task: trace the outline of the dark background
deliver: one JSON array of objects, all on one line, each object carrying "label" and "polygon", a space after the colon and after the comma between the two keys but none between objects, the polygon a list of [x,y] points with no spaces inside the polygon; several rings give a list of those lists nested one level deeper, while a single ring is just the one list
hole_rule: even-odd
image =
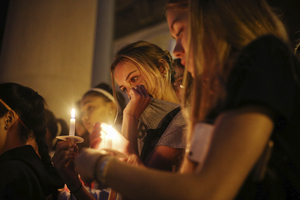
[{"label": "dark background", "polygon": [[[114,38],[117,39],[124,36],[129,34],[140,30],[160,23],[165,20],[164,9],[167,0],[115,0],[115,17]],[[286,25],[290,35],[291,40],[295,45],[300,37],[300,0],[268,0],[269,4],[279,11]],[[4,32],[5,22],[10,0],[0,0],[0,45],[1,47]]]}]

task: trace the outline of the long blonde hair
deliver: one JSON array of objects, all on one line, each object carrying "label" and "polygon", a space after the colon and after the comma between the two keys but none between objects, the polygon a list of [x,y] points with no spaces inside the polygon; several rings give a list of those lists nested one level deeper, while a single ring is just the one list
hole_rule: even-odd
[{"label": "long blonde hair", "polygon": [[[194,124],[199,121],[205,121],[208,113],[222,102],[226,96],[225,85],[226,81],[236,57],[243,48],[252,41],[263,35],[272,34],[288,43],[288,35],[282,22],[276,14],[271,9],[264,0],[254,0],[250,1],[240,0],[189,0],[189,32],[188,43],[189,49],[187,53],[192,55],[192,62],[187,61],[187,64],[193,63],[194,73],[194,82],[192,91],[191,100],[188,104],[191,107],[188,119],[189,123],[187,137],[187,141],[190,141]],[[177,2],[186,2],[186,0],[177,0]],[[174,0],[171,2],[174,8]],[[184,100],[183,105],[188,103]],[[188,143],[187,148],[190,148]]]}]

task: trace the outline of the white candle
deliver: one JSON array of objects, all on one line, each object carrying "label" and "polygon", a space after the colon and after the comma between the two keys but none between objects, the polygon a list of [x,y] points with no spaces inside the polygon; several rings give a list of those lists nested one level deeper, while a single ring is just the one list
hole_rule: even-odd
[{"label": "white candle", "polygon": [[69,135],[70,136],[75,136],[75,108],[73,108],[71,112],[70,126]]}]

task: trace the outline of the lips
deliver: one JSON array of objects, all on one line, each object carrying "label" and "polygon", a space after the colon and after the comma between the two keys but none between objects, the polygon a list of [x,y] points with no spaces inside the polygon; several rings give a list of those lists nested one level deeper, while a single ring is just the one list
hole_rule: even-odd
[{"label": "lips", "polygon": [[181,64],[185,66],[186,64],[185,60],[183,59],[181,59]]}]

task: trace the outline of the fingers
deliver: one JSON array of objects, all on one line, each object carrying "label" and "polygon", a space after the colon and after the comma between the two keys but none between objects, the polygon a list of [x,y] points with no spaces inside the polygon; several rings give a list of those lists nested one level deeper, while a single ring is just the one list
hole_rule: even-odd
[{"label": "fingers", "polygon": [[99,146],[102,140],[101,137],[101,130],[100,123],[96,123],[94,127],[93,126],[93,130],[92,132],[89,136],[90,142],[90,147],[93,148],[97,149]]},{"label": "fingers", "polygon": [[148,96],[149,98],[149,95],[147,91],[144,86],[145,85],[138,85],[132,88],[133,92],[136,92],[140,95],[147,98]]},{"label": "fingers", "polygon": [[[78,150],[77,146],[69,141],[61,141],[57,144],[55,153],[52,159],[52,161],[55,167],[61,168],[62,167],[66,167],[70,161],[71,160],[78,155]],[[76,151],[70,150],[71,148],[76,149]]]},{"label": "fingers", "polygon": [[144,86],[145,85],[139,85],[137,86],[136,86],[132,88],[130,94],[131,98],[132,99],[130,100],[135,99],[140,102],[141,101],[147,104],[149,104],[151,102],[151,98],[149,94],[148,93],[148,92]]}]

